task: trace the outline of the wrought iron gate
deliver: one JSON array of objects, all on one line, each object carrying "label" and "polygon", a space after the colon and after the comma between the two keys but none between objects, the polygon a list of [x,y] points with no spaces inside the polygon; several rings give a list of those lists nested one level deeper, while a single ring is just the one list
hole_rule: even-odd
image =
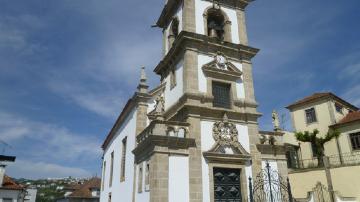
[{"label": "wrought iron gate", "polygon": [[288,177],[286,181],[282,179],[282,178],[276,170],[272,170],[268,162],[266,168],[261,171],[255,178],[252,183],[252,179],[253,178],[249,177],[249,182],[250,202],[294,202],[291,191],[290,183]]},{"label": "wrought iron gate", "polygon": [[215,198],[215,202],[241,202],[241,198],[240,179],[240,170],[238,169],[218,168],[214,168],[213,172],[214,176],[214,186]]}]

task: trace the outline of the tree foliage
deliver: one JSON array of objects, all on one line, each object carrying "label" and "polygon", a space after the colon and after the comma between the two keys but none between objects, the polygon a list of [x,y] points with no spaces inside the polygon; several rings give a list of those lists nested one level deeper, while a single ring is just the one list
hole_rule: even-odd
[{"label": "tree foliage", "polygon": [[316,155],[319,161],[319,163],[322,163],[322,158],[324,155],[324,144],[334,138],[336,138],[341,134],[337,131],[328,131],[326,135],[324,136],[320,136],[319,134],[319,130],[315,129],[314,128],[313,132],[306,131],[302,132],[296,132],[295,135],[297,140],[303,142],[310,142],[315,150],[316,151],[313,151]]}]

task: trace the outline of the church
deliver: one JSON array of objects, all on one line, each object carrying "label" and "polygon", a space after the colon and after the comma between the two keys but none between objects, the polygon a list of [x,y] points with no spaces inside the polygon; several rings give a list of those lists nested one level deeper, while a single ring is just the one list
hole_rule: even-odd
[{"label": "church", "polygon": [[100,202],[213,202],[232,201],[237,202],[250,200],[251,181],[268,165],[286,179],[287,173],[287,164],[284,149],[281,139],[282,133],[275,130],[270,132],[260,132],[258,126],[258,118],[262,115],[258,111],[254,91],[251,60],[259,50],[250,46],[247,39],[245,9],[253,0],[225,0],[221,1],[205,0],[167,0],[155,26],[163,30],[163,58],[153,70],[162,80],[156,88],[149,89],[144,69],[142,69],[138,86],[136,91],[126,104],[102,145],[103,153],[101,191]]}]

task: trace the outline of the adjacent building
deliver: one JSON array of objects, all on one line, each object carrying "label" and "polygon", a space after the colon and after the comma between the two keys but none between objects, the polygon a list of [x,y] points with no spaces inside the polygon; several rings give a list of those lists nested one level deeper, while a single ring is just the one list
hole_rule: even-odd
[{"label": "adjacent building", "polygon": [[320,93],[315,93],[296,102],[286,107],[290,112],[294,130],[297,132],[312,131],[317,128],[320,132],[318,137],[324,137],[327,132],[336,130],[341,133],[338,138],[334,138],[325,144],[325,155],[328,159],[327,166],[328,170],[319,165],[314,151],[316,147],[310,143],[300,142],[296,141],[294,134],[287,132],[285,142],[292,146],[293,150],[288,150],[287,157],[290,170],[289,175],[293,190],[293,193],[296,198],[310,198],[309,192],[313,192],[317,190],[316,185],[319,184],[326,186],[324,193],[329,189],[334,192],[337,198],[344,201],[348,200],[353,201],[360,200],[360,136],[360,112],[357,107],[330,92],[322,92]]},{"label": "adjacent building", "polygon": [[0,155],[0,202],[24,202],[24,198],[26,194],[26,191],[24,187],[18,184],[8,176],[6,175],[5,174],[5,168],[8,162],[14,162],[16,158],[12,156],[8,156]]}]

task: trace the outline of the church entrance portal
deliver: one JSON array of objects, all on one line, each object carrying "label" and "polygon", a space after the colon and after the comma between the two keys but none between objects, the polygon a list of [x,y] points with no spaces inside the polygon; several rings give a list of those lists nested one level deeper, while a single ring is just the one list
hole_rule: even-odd
[{"label": "church entrance portal", "polygon": [[215,202],[242,202],[241,198],[240,179],[240,169],[218,168],[215,167],[213,170],[214,182],[214,188]]}]

